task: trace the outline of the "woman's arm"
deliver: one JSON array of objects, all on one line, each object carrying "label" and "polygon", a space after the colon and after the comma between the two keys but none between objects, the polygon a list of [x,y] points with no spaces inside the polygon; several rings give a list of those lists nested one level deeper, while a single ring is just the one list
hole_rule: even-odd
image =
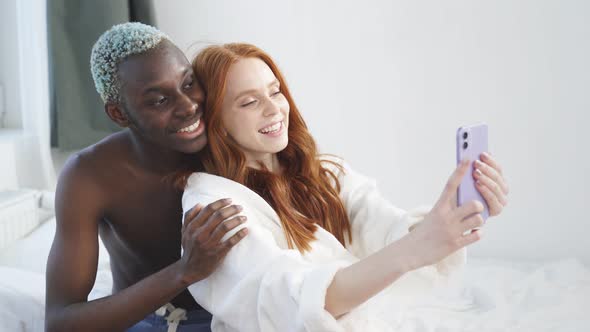
[{"label": "woman's arm", "polygon": [[[408,212],[395,206],[382,196],[378,189],[375,181],[355,171],[340,159],[324,157],[323,163],[324,167],[328,167],[336,175],[340,185],[339,196],[345,208],[350,221],[352,242],[346,242],[346,248],[357,257],[362,259],[376,252],[407,234],[412,223],[423,218],[426,209],[420,209],[420,213]],[[335,167],[332,163],[340,165],[341,169]]]},{"label": "woman's arm", "polygon": [[[248,221],[241,225],[248,228],[248,235],[230,251],[215,272],[209,277],[188,287],[189,291],[200,305],[213,314],[214,318],[213,325],[219,327],[219,331],[286,331],[293,330],[320,331],[340,331],[339,323],[324,309],[326,290],[338,270],[351,264],[354,260],[340,247],[343,258],[335,257],[328,262],[306,259],[296,250],[289,250],[279,246],[275,236],[282,234],[279,224],[256,209],[256,204],[252,204],[250,197],[240,196],[222,183],[209,183],[211,191],[206,189],[202,182],[193,184],[190,180],[183,196],[183,205],[185,209],[198,203],[206,204],[222,195],[232,195],[234,203],[243,205],[243,215],[248,216]],[[219,192],[218,188],[223,188],[223,193]],[[315,245],[322,246],[322,242]]]},{"label": "woman's arm", "polygon": [[[473,228],[479,223],[475,220],[462,221],[464,216],[475,212],[483,206],[468,205],[449,212],[444,209],[451,205],[447,201],[456,188],[456,184],[465,172],[465,166],[455,172],[438,204],[417,228],[399,241],[392,244],[356,263],[347,255],[338,256],[338,249],[346,253],[341,247],[323,247],[322,252],[332,252],[333,258],[329,261],[315,262],[302,255],[296,250],[286,250],[278,246],[273,229],[260,211],[246,199],[239,203],[237,192],[233,201],[244,205],[243,213],[248,217],[248,236],[230,251],[221,265],[210,277],[187,287],[199,304],[212,313],[217,324],[229,326],[237,330],[290,330],[297,326],[309,331],[340,330],[339,323],[336,318],[348,312],[355,317],[350,311],[399,278],[403,273],[438,261],[449,254],[478,239],[477,233],[463,237],[465,230]],[[210,197],[203,194],[203,186],[199,183],[194,183],[185,190],[182,203],[185,209],[198,203],[205,204],[218,198],[214,195]],[[214,193],[222,184],[209,183]],[[325,245],[320,241],[315,241],[313,247]],[[229,195],[228,188],[224,188],[223,195]]]},{"label": "woman's arm", "polygon": [[369,299],[409,271],[438,262],[454,252],[480,239],[480,231],[468,232],[472,229],[482,224],[483,220],[479,214],[483,209],[483,204],[474,201],[457,208],[455,193],[470,164],[463,161],[457,168],[451,176],[437,203],[420,224],[399,240],[388,245],[358,262],[337,272],[327,291],[325,309],[335,317],[341,316]]}]

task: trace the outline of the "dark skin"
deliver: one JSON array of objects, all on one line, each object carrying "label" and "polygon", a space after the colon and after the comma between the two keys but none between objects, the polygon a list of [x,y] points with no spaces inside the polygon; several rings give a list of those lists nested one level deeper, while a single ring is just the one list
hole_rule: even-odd
[{"label": "dark skin", "polygon": [[[244,222],[246,218],[236,216],[241,209],[229,200],[221,200],[204,207],[198,205],[186,213],[182,224],[181,192],[164,179],[177,170],[198,167],[195,154],[206,145],[204,130],[196,130],[191,133],[177,134],[179,130],[193,124],[201,117],[204,95],[195,78],[190,64],[182,52],[170,42],[164,40],[157,48],[140,55],[132,55],[118,65],[122,102],[108,102],[104,110],[114,122],[127,129],[112,135],[71,157],[60,175],[56,192],[56,234],[47,265],[46,331],[123,331],[168,302],[188,310],[200,308],[185,287],[210,275],[232,247],[248,234],[246,228],[221,244],[220,239],[230,230]],[[102,240],[110,255],[113,278],[113,295],[92,301],[87,299],[96,278],[98,258],[98,235]],[[181,257],[181,243],[184,251]]]}]

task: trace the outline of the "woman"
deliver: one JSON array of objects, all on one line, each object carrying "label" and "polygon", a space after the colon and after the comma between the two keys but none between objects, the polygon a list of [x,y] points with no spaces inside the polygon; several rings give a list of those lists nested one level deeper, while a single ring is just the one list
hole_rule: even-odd
[{"label": "woman", "polygon": [[[213,331],[384,331],[395,327],[400,313],[409,300],[433,286],[443,277],[463,264],[463,248],[479,239],[481,230],[472,230],[482,224],[483,205],[474,201],[461,207],[456,206],[456,189],[471,164],[465,161],[455,170],[436,205],[431,209],[406,212],[391,205],[380,196],[373,182],[355,172],[338,158],[320,156],[280,72],[270,57],[254,46],[242,43],[208,47],[195,58],[193,66],[207,94],[205,118],[209,143],[201,156],[206,173],[185,174],[183,208],[187,209],[198,203],[205,205],[224,196],[243,206],[243,217],[224,221],[228,226],[244,223],[249,235],[230,251],[223,263],[209,278],[190,286],[189,290],[198,303],[214,315]],[[487,201],[491,215],[498,215],[506,201],[507,190],[498,165],[487,155],[477,166],[480,191]]]}]

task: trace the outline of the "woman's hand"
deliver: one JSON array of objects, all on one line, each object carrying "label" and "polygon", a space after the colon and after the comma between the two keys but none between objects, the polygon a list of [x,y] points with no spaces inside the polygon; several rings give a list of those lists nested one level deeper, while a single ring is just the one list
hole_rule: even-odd
[{"label": "woman's hand", "polygon": [[455,251],[479,240],[482,234],[482,230],[472,230],[483,224],[483,219],[480,213],[485,209],[480,201],[471,201],[457,208],[457,189],[468,170],[470,164],[469,160],[463,160],[457,167],[449,179],[440,197],[434,206],[421,222],[414,227],[411,232],[399,240],[404,252],[407,253],[408,266],[410,270],[437,263]]},{"label": "woman's hand", "polygon": [[472,175],[476,181],[476,187],[477,189],[488,204],[490,216],[495,216],[500,214],[508,202],[507,196],[509,191],[508,187],[502,173],[502,169],[498,162],[493,159],[488,153],[484,153],[480,156],[481,160],[477,160],[473,163],[475,170]]}]

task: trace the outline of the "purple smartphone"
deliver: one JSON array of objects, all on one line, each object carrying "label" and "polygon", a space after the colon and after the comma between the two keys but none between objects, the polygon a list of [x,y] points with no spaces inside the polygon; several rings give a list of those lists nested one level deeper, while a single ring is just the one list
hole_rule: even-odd
[{"label": "purple smartphone", "polygon": [[485,222],[489,215],[489,210],[488,205],[475,186],[475,181],[473,177],[473,162],[478,159],[482,153],[488,151],[488,126],[485,124],[476,124],[478,125],[460,127],[457,131],[456,138],[456,149],[457,165],[462,160],[466,158],[471,161],[469,170],[462,180],[457,193],[457,202],[459,206],[472,200],[478,200],[483,204],[485,209],[481,214]]}]

